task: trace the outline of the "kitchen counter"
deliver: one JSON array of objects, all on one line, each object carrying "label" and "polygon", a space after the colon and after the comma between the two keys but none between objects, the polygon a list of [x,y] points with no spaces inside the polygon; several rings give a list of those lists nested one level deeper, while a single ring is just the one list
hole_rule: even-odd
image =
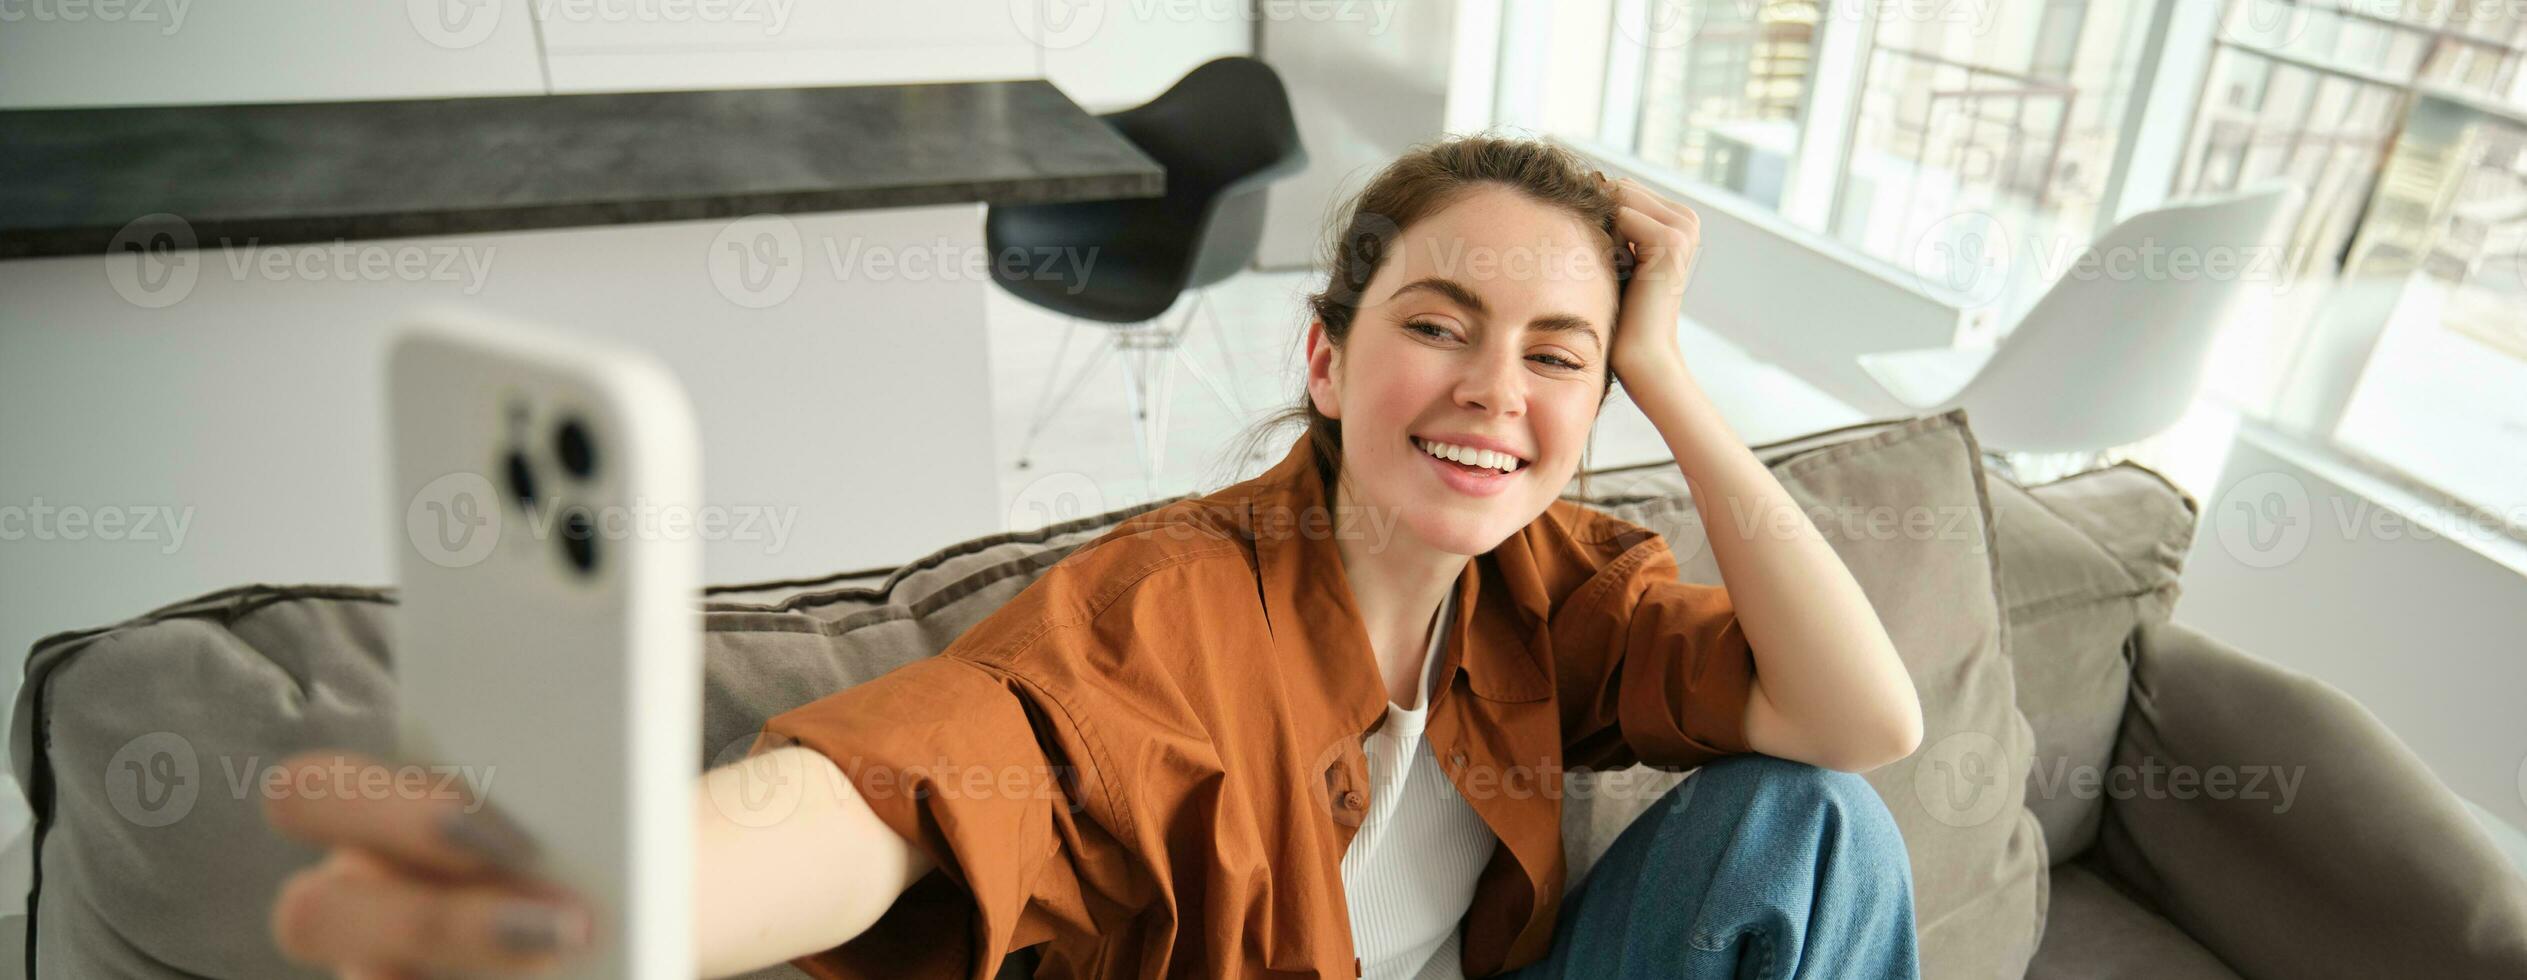
[{"label": "kitchen counter", "polygon": [[138,218],[163,212],[181,218],[177,240],[178,247],[253,242],[262,245],[461,234],[977,202],[1033,204],[1162,194],[1164,171],[1140,150],[1043,80],[339,102],[0,111],[0,258],[102,253]]}]

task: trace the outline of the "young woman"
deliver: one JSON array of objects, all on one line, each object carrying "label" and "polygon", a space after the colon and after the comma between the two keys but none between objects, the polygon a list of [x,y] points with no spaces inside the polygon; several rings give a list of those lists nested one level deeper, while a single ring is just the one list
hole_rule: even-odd
[{"label": "young woman", "polygon": [[[1675,324],[1700,237],[1693,212],[1630,181],[1607,181],[1565,150],[1540,142],[1472,136],[1417,149],[1382,171],[1352,205],[1307,330],[1306,435],[1264,476],[1136,517],[1074,553],[943,653],[771,719],[748,760],[705,774],[700,788],[699,971],[718,977],[788,960],[819,976],[990,976],[1010,950],[1035,946],[1048,976],[1915,977],[1909,860],[1888,812],[1858,773],[1910,754],[1921,739],[1918,699],[1889,639],[1848,571],[1704,397],[1677,346]],[[368,977],[447,967],[531,971],[565,960],[588,926],[569,896],[522,873],[531,843],[452,802],[274,799],[274,826],[332,852],[285,887],[272,914],[276,940],[292,958]],[[1560,499],[1616,378],[1661,433],[1691,487],[1726,588],[1682,584],[1666,542],[1642,528]],[[1568,898],[1559,824],[1563,767],[1701,768],[1630,825]],[[747,779],[801,779],[806,795],[777,821],[731,809]]]}]

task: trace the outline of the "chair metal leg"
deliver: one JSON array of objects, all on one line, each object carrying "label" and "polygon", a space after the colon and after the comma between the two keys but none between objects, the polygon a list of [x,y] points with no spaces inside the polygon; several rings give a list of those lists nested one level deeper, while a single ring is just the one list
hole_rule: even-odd
[{"label": "chair metal leg", "polygon": [[1054,395],[1062,366],[1079,327],[1077,317],[1065,317],[1065,328],[1062,340],[1048,368],[1044,386],[1039,398],[1032,418],[1040,420],[1046,417],[1048,405]]},{"label": "chair metal leg", "polygon": [[1149,417],[1144,421],[1148,434],[1144,442],[1147,451],[1144,461],[1149,499],[1157,499],[1160,494],[1155,481],[1158,473],[1164,469],[1170,439],[1173,405],[1176,397],[1175,368],[1183,359],[1180,349],[1172,349],[1167,351],[1147,350],[1145,365],[1150,372],[1148,382],[1150,394],[1146,402]]},{"label": "chair metal leg", "polygon": [[[1246,406],[1238,380],[1237,363],[1226,342],[1226,327],[1219,320],[1215,312],[1203,305],[1199,310],[1211,325],[1210,335],[1214,338],[1214,344],[1222,360],[1222,370],[1228,373],[1227,384],[1228,395],[1227,402],[1237,417],[1243,419],[1246,415]],[[1214,394],[1218,394],[1219,385],[1213,384]]]},{"label": "chair metal leg", "polygon": [[1241,395],[1235,386],[1234,361],[1229,358],[1221,330],[1214,317],[1212,334],[1223,359],[1223,370],[1230,372],[1228,383],[1224,385],[1219,379],[1203,368],[1189,350],[1181,343],[1183,334],[1198,327],[1196,319],[1206,312],[1207,290],[1196,294],[1196,305],[1189,310],[1175,336],[1176,342],[1171,345],[1176,355],[1221,406],[1231,411],[1234,418],[1246,418],[1246,409]]},{"label": "chair metal leg", "polygon": [[[1209,290],[1193,292],[1194,301],[1172,330],[1167,331],[1159,342],[1177,353],[1187,365],[1199,369],[1198,362],[1184,345],[1186,335],[1197,330],[1204,321],[1212,322],[1213,343],[1222,360],[1221,370],[1229,372],[1231,384],[1225,387],[1211,380],[1204,381],[1217,401],[1239,418],[1246,414],[1242,397],[1234,385],[1235,361],[1226,346],[1223,329],[1207,305]],[[1197,377],[1209,377],[1206,373]]]},{"label": "chair metal leg", "polygon": [[1098,351],[1082,366],[1050,407],[1040,411],[1032,421],[1018,453],[1016,466],[1019,470],[1031,468],[1031,450],[1036,440],[1052,418],[1075,397],[1077,393],[1117,349],[1116,345],[1110,342],[1101,345]]},{"label": "chair metal leg", "polygon": [[[1040,409],[1020,455],[1022,469],[1026,464],[1026,451],[1049,419],[1084,385],[1090,371],[1111,354],[1119,354],[1128,381],[1124,386],[1135,444],[1151,500],[1158,494],[1156,479],[1165,464],[1176,384],[1175,369],[1180,362],[1219,403],[1243,419],[1245,412],[1243,400],[1232,383],[1225,383],[1185,348],[1185,335],[1199,324],[1206,311],[1207,291],[1198,291],[1192,304],[1170,324],[1163,319],[1110,331],[1111,341],[1081,374],[1076,375],[1050,409]],[[1233,373],[1224,337],[1214,317],[1214,333],[1221,354]]]},{"label": "chair metal leg", "polygon": [[1127,376],[1126,395],[1133,415],[1132,430],[1144,473],[1145,489],[1154,483],[1155,473],[1150,461],[1150,433],[1147,425],[1148,411],[1148,393],[1145,388],[1148,367],[1145,349],[1131,345],[1122,351]]},{"label": "chair metal leg", "polygon": [[1231,407],[1242,421],[1245,416],[1242,402],[1236,401],[1223,393],[1223,384],[1186,351],[1178,350],[1175,356],[1195,378],[1226,406]]}]

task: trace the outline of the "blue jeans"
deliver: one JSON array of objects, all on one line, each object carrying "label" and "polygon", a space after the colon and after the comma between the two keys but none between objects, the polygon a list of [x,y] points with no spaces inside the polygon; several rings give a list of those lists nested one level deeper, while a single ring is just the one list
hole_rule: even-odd
[{"label": "blue jeans", "polygon": [[1715,759],[1656,802],[1620,834],[1562,909],[1546,959],[1503,975],[1521,980],[1669,977],[1750,980],[1919,978],[1911,880],[1907,848],[1882,800],[1861,776],[1760,754]]}]

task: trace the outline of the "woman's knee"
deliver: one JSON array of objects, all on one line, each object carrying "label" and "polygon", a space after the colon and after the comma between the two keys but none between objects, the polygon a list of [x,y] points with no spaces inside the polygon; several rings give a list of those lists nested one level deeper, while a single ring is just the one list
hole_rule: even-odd
[{"label": "woman's knee", "polygon": [[1715,759],[1692,777],[1695,781],[1710,778],[1716,783],[1730,784],[1753,802],[1762,801],[1771,809],[1788,812],[1828,814],[1862,845],[1881,845],[1899,855],[1903,853],[1902,838],[1882,797],[1866,779],[1859,774],[1757,753],[1749,753]]}]

